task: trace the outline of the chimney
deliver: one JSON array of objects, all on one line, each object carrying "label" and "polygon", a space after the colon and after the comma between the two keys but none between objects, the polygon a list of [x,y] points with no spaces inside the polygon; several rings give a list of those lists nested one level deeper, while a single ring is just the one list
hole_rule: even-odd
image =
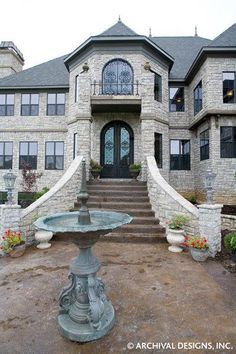
[{"label": "chimney", "polygon": [[2,78],[18,72],[23,70],[22,69],[24,64],[24,60],[23,55],[20,51],[12,41],[2,41],[0,44],[0,78]]}]

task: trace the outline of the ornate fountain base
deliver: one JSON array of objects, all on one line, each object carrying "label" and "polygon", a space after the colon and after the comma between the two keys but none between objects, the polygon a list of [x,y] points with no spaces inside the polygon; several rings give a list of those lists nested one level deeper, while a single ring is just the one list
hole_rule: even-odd
[{"label": "ornate fountain base", "polygon": [[91,253],[91,247],[84,248],[80,248],[80,252],[79,256],[73,259],[70,268],[69,280],[71,278],[71,284],[62,290],[59,300],[60,302],[60,309],[58,317],[58,321],[60,332],[63,336],[73,341],[84,342],[92,341],[102,337],[113,327],[115,319],[115,314],[113,306],[106,298],[104,290],[105,286],[101,279],[96,277],[96,274],[100,268],[100,263],[96,257]]}]

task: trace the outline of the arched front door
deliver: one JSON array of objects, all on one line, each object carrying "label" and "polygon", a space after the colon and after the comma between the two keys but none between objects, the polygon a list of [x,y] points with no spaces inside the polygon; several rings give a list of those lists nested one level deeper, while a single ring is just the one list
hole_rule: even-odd
[{"label": "arched front door", "polygon": [[103,129],[101,133],[101,164],[103,168],[101,175],[101,177],[108,178],[129,178],[129,165],[133,163],[133,131],[129,125],[121,121],[115,121],[106,125]]}]

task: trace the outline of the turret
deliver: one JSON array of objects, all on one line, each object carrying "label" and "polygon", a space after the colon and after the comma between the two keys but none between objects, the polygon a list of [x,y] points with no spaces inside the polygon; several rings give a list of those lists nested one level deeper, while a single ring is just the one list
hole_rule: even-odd
[{"label": "turret", "polygon": [[2,78],[8,76],[17,72],[22,71],[23,66],[24,64],[24,60],[23,55],[20,51],[12,41],[2,41],[0,44],[0,78]]}]

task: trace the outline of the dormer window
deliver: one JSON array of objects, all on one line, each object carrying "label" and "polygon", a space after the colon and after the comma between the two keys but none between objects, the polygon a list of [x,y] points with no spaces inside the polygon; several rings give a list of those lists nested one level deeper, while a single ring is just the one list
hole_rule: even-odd
[{"label": "dormer window", "polygon": [[120,59],[114,59],[106,64],[103,70],[102,77],[102,93],[105,95],[133,95],[133,72],[132,68],[128,62],[124,60]]}]

